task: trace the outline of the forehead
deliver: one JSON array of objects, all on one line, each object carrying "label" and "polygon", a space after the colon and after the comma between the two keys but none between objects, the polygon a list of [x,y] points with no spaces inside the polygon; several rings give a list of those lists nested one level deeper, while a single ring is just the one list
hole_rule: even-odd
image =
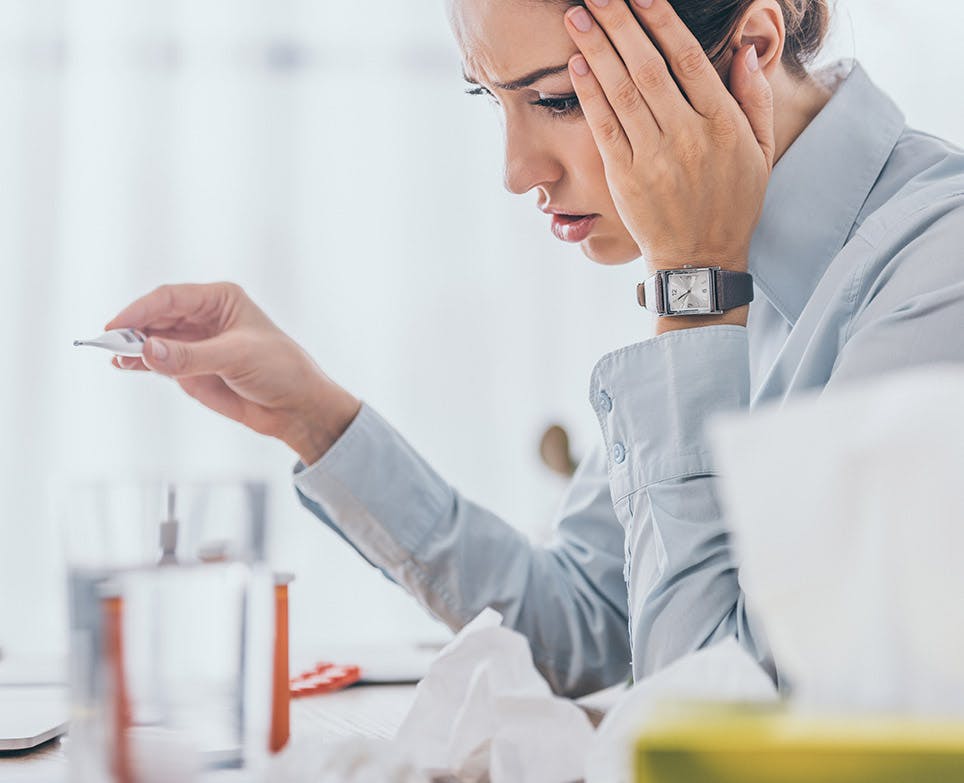
[{"label": "forehead", "polygon": [[465,71],[468,76],[483,83],[506,82],[537,69],[564,64],[577,50],[565,29],[563,17],[568,5],[550,0],[448,0],[450,23],[462,54]]}]

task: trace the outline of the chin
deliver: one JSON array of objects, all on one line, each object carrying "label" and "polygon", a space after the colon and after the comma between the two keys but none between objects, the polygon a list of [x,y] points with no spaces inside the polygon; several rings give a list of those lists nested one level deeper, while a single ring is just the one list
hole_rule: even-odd
[{"label": "chin", "polygon": [[591,235],[580,244],[580,248],[585,256],[594,262],[603,265],[619,265],[628,263],[642,257],[639,248],[629,236],[609,235],[604,234],[597,236]]}]

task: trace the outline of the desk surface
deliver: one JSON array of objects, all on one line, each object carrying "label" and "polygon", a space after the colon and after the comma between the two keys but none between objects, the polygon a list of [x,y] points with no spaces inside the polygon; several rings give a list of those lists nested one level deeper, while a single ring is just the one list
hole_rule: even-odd
[{"label": "desk surface", "polygon": [[[402,685],[398,686],[360,686],[325,695],[297,699],[292,702],[292,737],[307,735],[323,739],[334,739],[360,735],[385,738],[393,736],[412,703],[415,686]],[[63,742],[56,740],[30,752],[0,755],[0,780],[4,783],[64,783],[67,779],[65,746],[69,739]]]}]

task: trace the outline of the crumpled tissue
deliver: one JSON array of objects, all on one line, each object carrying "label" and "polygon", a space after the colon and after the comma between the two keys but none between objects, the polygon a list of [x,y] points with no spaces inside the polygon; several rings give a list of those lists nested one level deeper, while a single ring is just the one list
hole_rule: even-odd
[{"label": "crumpled tissue", "polygon": [[493,783],[562,783],[583,778],[586,753],[594,730],[585,712],[568,699],[556,697],[534,666],[527,638],[501,625],[502,615],[487,608],[457,634],[439,655],[417,687],[415,701],[394,740],[411,750],[419,768],[445,771],[466,783],[489,780]]},{"label": "crumpled tissue", "polygon": [[468,623],[439,654],[416,688],[414,702],[393,740],[358,739],[328,743],[302,738],[273,759],[269,776],[270,783],[382,783],[485,783],[565,783],[582,779],[587,751],[594,731],[587,714],[573,702],[556,696],[534,666],[527,638],[501,625],[502,615],[488,608]]},{"label": "crumpled tissue", "polygon": [[964,717],[964,612],[964,567],[964,369],[942,366],[904,372],[741,416],[721,419],[710,430],[720,462],[721,492],[741,566],[740,577],[748,602],[763,624],[779,670],[797,705],[828,711],[867,711]]},{"label": "crumpled tissue", "polygon": [[635,684],[609,712],[600,724],[590,748],[586,766],[586,783],[629,783],[634,780],[632,751],[636,740],[650,723],[662,704],[668,702],[697,700],[701,702],[728,701],[771,703],[778,700],[776,688],[769,676],[735,638],[731,637],[680,659],[665,668]]}]

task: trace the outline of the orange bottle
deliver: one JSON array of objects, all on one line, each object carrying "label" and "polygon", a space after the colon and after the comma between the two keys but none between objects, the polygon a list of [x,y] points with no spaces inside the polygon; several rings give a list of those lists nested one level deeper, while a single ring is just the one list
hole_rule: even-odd
[{"label": "orange bottle", "polygon": [[123,598],[118,594],[109,594],[102,597],[104,659],[107,669],[107,685],[110,694],[109,719],[110,723],[109,734],[111,745],[111,771],[117,783],[133,783],[134,778],[128,743],[128,733],[131,723],[131,711],[127,691],[123,646]]},{"label": "orange bottle", "polygon": [[270,751],[275,753],[281,750],[288,741],[290,734],[289,635],[288,600],[288,586],[295,577],[289,573],[276,573],[274,579],[275,605],[275,641],[273,671],[272,715],[269,746]]}]

